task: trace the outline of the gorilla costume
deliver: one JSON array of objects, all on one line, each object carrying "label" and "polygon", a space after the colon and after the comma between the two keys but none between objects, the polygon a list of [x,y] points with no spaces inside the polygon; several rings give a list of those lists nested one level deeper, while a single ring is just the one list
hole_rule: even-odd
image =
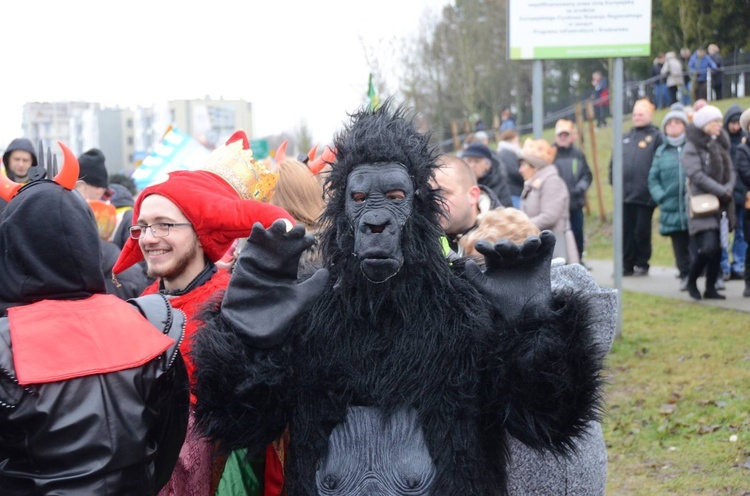
[{"label": "gorilla costume", "polygon": [[603,350],[595,336],[600,325],[611,328],[613,299],[589,281],[586,291],[559,284],[553,294],[550,267],[555,237],[547,231],[519,246],[506,242],[477,244],[487,263],[485,272],[474,261],[448,260],[443,253],[439,223],[442,198],[432,184],[437,157],[426,136],[418,132],[403,110],[386,103],[379,110],[360,110],[335,140],[336,158],[326,186],[331,198],[323,215],[324,229],[320,242],[325,266],[302,283],[297,274],[299,255],[315,241],[299,226],[288,231],[278,222],[267,230],[255,225],[220,306],[206,314],[206,331],[199,333],[194,352],[197,369],[197,420],[206,435],[219,441],[225,450],[248,448],[251,454],[259,454],[288,427],[291,441],[285,471],[288,495],[506,495],[507,434],[532,447],[563,455],[574,449],[574,439],[599,412]]}]

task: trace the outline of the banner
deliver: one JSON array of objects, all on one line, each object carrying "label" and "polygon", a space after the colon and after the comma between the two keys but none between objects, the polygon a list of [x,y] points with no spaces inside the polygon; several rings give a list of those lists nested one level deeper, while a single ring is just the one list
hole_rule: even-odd
[{"label": "banner", "polygon": [[165,181],[169,172],[180,170],[193,170],[198,169],[205,164],[210,152],[207,148],[185,133],[174,127],[170,126],[160,142],[149,155],[144,158],[140,166],[131,175],[139,191],[152,184]]},{"label": "banner", "polygon": [[531,60],[624,57],[650,56],[651,18],[652,0],[508,0],[508,55],[510,60]]}]

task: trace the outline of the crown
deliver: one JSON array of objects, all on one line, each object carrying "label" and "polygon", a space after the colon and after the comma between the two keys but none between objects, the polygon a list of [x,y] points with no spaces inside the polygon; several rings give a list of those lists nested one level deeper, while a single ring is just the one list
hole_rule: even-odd
[{"label": "crown", "polygon": [[249,145],[249,141],[244,131],[238,130],[228,139],[225,145],[219,147],[213,151],[201,169],[216,174],[229,183],[242,199],[250,199],[264,202],[268,202],[272,196],[274,188],[278,179],[278,175],[268,171],[264,164],[254,160],[252,152]]}]

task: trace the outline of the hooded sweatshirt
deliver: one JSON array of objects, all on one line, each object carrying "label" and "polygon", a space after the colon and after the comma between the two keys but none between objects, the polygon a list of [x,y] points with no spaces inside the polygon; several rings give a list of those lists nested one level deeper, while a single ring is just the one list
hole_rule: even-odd
[{"label": "hooded sweatshirt", "polygon": [[[32,168],[38,164],[36,153],[32,144],[31,141],[25,138],[17,138],[12,141],[6,149],[2,157],[3,165],[5,168],[6,173],[9,178],[14,181],[19,182],[18,179],[15,175],[9,168],[9,161],[11,153],[18,150],[30,153],[32,157]],[[7,204],[3,199],[0,199],[0,212],[1,214]]]},{"label": "hooded sweatshirt", "polygon": [[22,189],[0,216],[0,272],[3,276],[0,282],[0,314],[4,314],[10,307],[24,305],[47,299],[82,299],[105,291],[104,278],[100,268],[99,237],[93,213],[79,193],[62,188],[51,181],[44,180],[31,183]]}]

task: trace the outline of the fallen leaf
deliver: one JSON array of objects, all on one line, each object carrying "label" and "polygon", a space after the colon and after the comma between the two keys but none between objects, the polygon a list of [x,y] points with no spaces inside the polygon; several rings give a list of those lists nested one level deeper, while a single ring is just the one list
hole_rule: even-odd
[{"label": "fallen leaf", "polygon": [[668,415],[673,413],[677,410],[677,405],[673,404],[662,404],[660,408],[660,413],[664,415]]}]

